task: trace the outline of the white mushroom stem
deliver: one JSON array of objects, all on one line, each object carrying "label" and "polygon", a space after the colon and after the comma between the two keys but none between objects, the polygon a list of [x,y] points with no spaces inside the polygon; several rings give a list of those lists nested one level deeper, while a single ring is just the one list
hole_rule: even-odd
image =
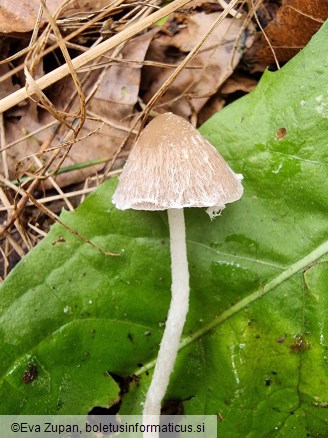
[{"label": "white mushroom stem", "polygon": [[[159,351],[152,379],[146,398],[143,415],[152,415],[153,424],[159,423],[159,417],[161,409],[161,404],[168,386],[171,373],[173,369],[189,305],[189,273],[187,257],[186,239],[184,215],[183,209],[168,209],[168,215],[170,235],[171,268],[172,274],[172,284],[171,288],[172,296],[169,310],[164,332]],[[159,435],[146,434],[143,436],[152,437],[156,437]],[[150,423],[144,416],[144,424]]]}]

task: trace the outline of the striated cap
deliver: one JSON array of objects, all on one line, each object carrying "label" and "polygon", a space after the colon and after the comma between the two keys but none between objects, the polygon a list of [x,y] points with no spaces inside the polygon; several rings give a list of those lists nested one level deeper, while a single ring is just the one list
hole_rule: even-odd
[{"label": "striated cap", "polygon": [[142,132],[131,152],[119,179],[119,183],[112,200],[118,209],[153,210],[164,210],[173,208],[196,207],[208,207],[208,212],[212,218],[228,204],[240,199],[243,193],[243,188],[241,183],[242,175],[234,173],[215,148],[188,122],[184,119],[171,113],[165,113],[152,120]]}]

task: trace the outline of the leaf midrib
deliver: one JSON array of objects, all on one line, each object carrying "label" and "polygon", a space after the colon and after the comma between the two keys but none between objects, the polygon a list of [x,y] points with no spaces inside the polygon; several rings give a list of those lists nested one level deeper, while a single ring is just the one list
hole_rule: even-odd
[{"label": "leaf midrib", "polygon": [[187,243],[190,243],[195,245],[198,246],[204,247],[205,249],[214,253],[217,255],[221,255],[221,256],[233,258],[237,260],[260,264],[267,266],[272,267],[276,269],[282,270],[286,268],[285,266],[272,263],[262,260],[256,258],[243,256],[226,252],[220,251],[207,245],[203,243],[187,239]]},{"label": "leaf midrib", "polygon": [[[218,326],[248,306],[255,301],[261,298],[279,286],[285,281],[317,260],[328,252],[328,240],[327,240],[305,256],[287,267],[287,268],[271,280],[246,297],[241,300],[222,313],[211,322],[191,335],[183,338],[181,342],[180,341],[179,351],[186,347]],[[156,359],[150,362],[149,362],[139,369],[135,370],[134,374],[138,376],[148,371],[154,367],[156,362]]]}]

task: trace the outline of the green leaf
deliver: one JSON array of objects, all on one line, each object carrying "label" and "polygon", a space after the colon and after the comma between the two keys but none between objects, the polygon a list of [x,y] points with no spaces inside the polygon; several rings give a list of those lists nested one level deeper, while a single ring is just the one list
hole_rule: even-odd
[{"label": "green leaf", "polygon": [[[227,207],[222,216],[211,222],[203,209],[186,209],[186,218],[191,284],[191,303],[180,351],[164,404],[182,408],[186,414],[218,414],[219,437],[327,436],[328,424],[328,256],[328,203],[327,170],[328,100],[326,74],[328,67],[328,25],[325,24],[304,50],[277,73],[266,72],[255,91],[220,112],[202,127],[201,132],[216,145],[235,171],[243,173],[245,193],[241,201]],[[59,225],[53,226],[49,234],[13,271],[1,288],[0,313],[0,413],[46,414],[67,413],[83,414],[95,406],[110,406],[121,400],[120,412],[128,414],[140,413],[150,379],[170,300],[170,262],[166,212],[117,211],[110,202],[117,180],[111,180],[102,185],[73,213],[62,212],[62,220],[101,248],[121,255],[106,256]],[[129,387],[124,389],[117,376],[124,378]]]}]

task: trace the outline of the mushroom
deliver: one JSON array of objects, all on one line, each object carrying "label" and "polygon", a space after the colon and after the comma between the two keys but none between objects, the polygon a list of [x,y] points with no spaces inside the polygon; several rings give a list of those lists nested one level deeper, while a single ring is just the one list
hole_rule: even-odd
[{"label": "mushroom", "polygon": [[155,415],[158,423],[162,401],[165,394],[174,365],[189,305],[189,273],[188,268],[184,214],[183,209],[187,207],[207,207],[208,213],[212,219],[222,211],[226,204],[239,200],[243,194],[242,175],[234,173],[215,148],[188,122],[182,118],[171,113],[165,113],[152,120],[142,132],[131,152],[120,177],[118,186],[112,199],[118,209],[154,210],[167,210],[169,223],[172,281],[172,297],[164,332],[159,351],[152,380],[147,394],[143,412],[144,416]]}]

